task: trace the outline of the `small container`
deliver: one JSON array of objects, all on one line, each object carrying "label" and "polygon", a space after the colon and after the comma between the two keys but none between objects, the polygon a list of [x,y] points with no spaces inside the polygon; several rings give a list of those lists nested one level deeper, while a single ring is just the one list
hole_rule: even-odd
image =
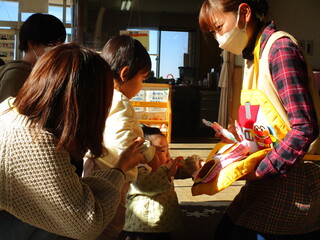
[{"label": "small container", "polygon": [[208,74],[207,72],[208,86],[208,88],[212,89],[210,90],[218,91],[218,84],[219,78],[219,74],[218,72],[214,72],[214,68],[211,68],[211,70]]}]

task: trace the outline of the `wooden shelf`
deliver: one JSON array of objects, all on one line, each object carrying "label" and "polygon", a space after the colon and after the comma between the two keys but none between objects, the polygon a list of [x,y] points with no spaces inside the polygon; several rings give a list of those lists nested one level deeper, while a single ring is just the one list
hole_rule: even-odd
[{"label": "wooden shelf", "polygon": [[15,42],[15,30],[11,29],[0,29],[0,58],[2,58],[5,62],[5,63],[9,61],[14,60]]},{"label": "wooden shelf", "polygon": [[[171,141],[172,119],[171,99],[172,89],[171,85],[167,84],[148,83],[144,83],[141,92],[136,96],[141,95],[139,100],[135,97],[131,100],[132,105],[136,108],[145,108],[142,112],[140,111],[136,114],[144,117],[139,118],[140,123],[153,126],[154,125],[159,125],[161,131],[167,138],[168,143],[172,142]],[[151,99],[150,101],[146,101],[146,96],[148,91],[155,94],[158,93],[159,95],[159,99]],[[157,113],[162,115],[162,119],[150,119],[150,116]],[[159,112],[155,111],[150,113],[147,108],[159,108],[166,109]],[[162,130],[161,126],[164,124],[166,128]],[[166,95],[165,101],[162,100],[165,98],[161,98]]]}]

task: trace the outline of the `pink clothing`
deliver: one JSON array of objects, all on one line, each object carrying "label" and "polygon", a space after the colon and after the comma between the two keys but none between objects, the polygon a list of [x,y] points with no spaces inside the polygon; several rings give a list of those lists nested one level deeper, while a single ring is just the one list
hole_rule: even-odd
[{"label": "pink clothing", "polygon": [[225,145],[229,147],[228,148],[220,153],[219,154],[220,150],[219,149],[218,153],[213,155],[211,160],[205,163],[198,173],[194,174],[199,176],[199,182],[207,183],[217,176],[220,171],[227,166],[236,161],[242,160],[242,159],[246,158],[249,152],[250,148],[251,145],[249,141],[245,140],[244,140],[238,143],[231,144]]}]

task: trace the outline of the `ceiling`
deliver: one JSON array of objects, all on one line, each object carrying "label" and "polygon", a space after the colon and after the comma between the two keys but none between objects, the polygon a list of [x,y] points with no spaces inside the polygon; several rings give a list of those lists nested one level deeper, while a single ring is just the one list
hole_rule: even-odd
[{"label": "ceiling", "polygon": [[[132,0],[132,11],[149,12],[166,12],[175,13],[194,14],[198,14],[203,0]],[[102,5],[108,9],[120,9],[122,0],[89,0],[89,2],[96,2]]]}]

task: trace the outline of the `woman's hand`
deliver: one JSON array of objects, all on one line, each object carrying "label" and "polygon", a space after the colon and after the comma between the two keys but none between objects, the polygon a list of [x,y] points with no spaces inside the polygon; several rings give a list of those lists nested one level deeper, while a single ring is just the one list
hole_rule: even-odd
[{"label": "woman's hand", "polygon": [[157,154],[155,154],[153,158],[150,162],[147,162],[148,165],[152,168],[152,172],[154,172],[158,169],[161,164],[160,160]]},{"label": "woman's hand", "polygon": [[257,180],[262,179],[256,171],[257,170],[254,170],[250,172],[244,176],[239,179],[240,180]]},{"label": "woman's hand", "polygon": [[[216,132],[215,137],[217,138],[221,138],[221,142],[224,143],[233,143],[235,142],[227,138],[222,134],[220,130],[217,129]],[[236,130],[236,128],[234,124],[231,124],[229,125],[227,130],[231,133],[232,133],[236,140],[240,142],[241,141]]]},{"label": "woman's hand", "polygon": [[118,168],[125,172],[133,168],[139,164],[145,162],[145,157],[139,152],[138,151],[139,146],[142,144],[143,140],[142,138],[138,137],[130,146],[121,153],[118,160],[114,166],[114,168]]}]

